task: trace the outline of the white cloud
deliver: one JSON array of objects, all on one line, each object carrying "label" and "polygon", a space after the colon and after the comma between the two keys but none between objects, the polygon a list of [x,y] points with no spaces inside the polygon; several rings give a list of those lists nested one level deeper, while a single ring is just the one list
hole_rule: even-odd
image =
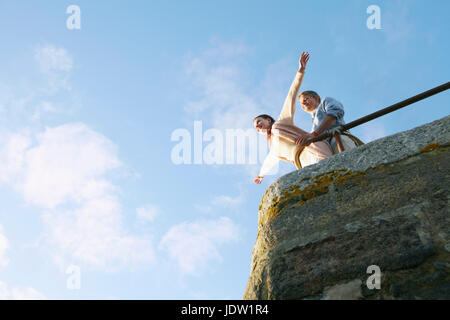
[{"label": "white cloud", "polygon": [[137,208],[136,210],[137,214],[137,218],[141,220],[142,221],[152,221],[160,213],[160,209],[157,206],[148,204],[142,207]]},{"label": "white cloud", "polygon": [[23,117],[28,116],[29,110],[29,106],[33,98],[33,94],[28,91],[30,90],[24,90],[23,94],[17,94],[18,89],[13,87],[9,84],[0,83],[0,126],[4,126],[21,119]]},{"label": "white cloud", "polygon": [[[280,112],[291,83],[296,73],[298,60],[288,60],[282,59],[267,67],[265,76],[259,84],[251,85],[251,76],[245,60],[250,50],[244,45],[240,43],[228,43],[215,40],[210,47],[196,56],[187,57],[185,66],[186,76],[184,83],[190,84],[185,105],[185,110],[190,120],[202,119],[204,132],[212,127],[221,131],[222,136],[226,136],[226,129],[234,129],[253,130],[252,118],[262,113],[269,114],[277,118]],[[244,145],[245,163],[238,170],[244,171],[250,181],[258,172],[260,167],[250,163],[256,149],[258,164],[261,165],[268,150],[267,142],[263,136],[256,134],[255,130],[256,142],[253,136],[248,135],[243,144],[237,143],[232,147],[225,145],[224,159],[234,159],[240,152],[239,148]],[[305,114],[295,116],[300,122],[300,127],[306,126],[308,131],[311,126],[310,116]],[[303,112],[299,109],[298,114]],[[292,166],[292,171],[296,168]]]},{"label": "white cloud", "polygon": [[41,101],[36,107],[34,113],[32,117],[33,120],[39,120],[43,114],[51,112],[57,112],[59,111],[53,103],[48,101]]},{"label": "white cloud", "polygon": [[249,48],[244,44],[239,42],[235,42],[231,43],[225,42],[217,38],[212,38],[210,42],[211,42],[211,47],[203,52],[204,57],[211,57],[216,58],[219,56],[225,59],[234,57],[249,53]]},{"label": "white cloud", "polygon": [[119,203],[113,198],[106,197],[92,200],[75,210],[49,212],[43,215],[44,228],[44,238],[49,246],[49,250],[53,255],[54,261],[62,267],[70,261],[76,261],[76,263],[83,263],[89,267],[112,272],[128,267],[134,268],[154,261],[154,254],[150,240],[127,234],[121,226],[121,217]]},{"label": "white cloud", "polygon": [[[116,195],[120,190],[107,176],[111,171],[124,168],[118,158],[116,145],[104,136],[92,130],[82,123],[72,123],[54,127],[46,127],[44,131],[37,133],[35,129],[17,131],[17,127],[23,127],[27,122],[36,128],[35,120],[39,120],[48,112],[63,111],[59,105],[67,105],[67,92],[63,92],[63,102],[55,103],[53,98],[59,98],[55,94],[69,89],[68,80],[75,63],[66,49],[52,45],[38,46],[33,53],[39,72],[38,79],[29,74],[31,86],[23,88],[19,85],[13,87],[0,84],[0,115],[5,123],[4,127],[0,123],[0,182],[10,186],[20,194],[28,204],[41,208],[44,232],[39,243],[39,248],[49,253],[57,264],[64,268],[69,264],[75,263],[81,266],[107,270],[116,270],[121,267],[136,266],[154,261],[154,253],[152,243],[148,238],[131,235],[123,226],[121,205]],[[19,125],[11,124],[12,120],[17,120]]]},{"label": "white cloud", "polygon": [[58,48],[53,45],[46,45],[44,46],[40,46],[35,49],[35,58],[39,66],[41,72],[46,74],[53,72],[70,72],[73,66],[73,60],[66,50],[63,48]]},{"label": "white cloud", "polygon": [[375,120],[362,125],[358,130],[354,130],[358,132],[357,136],[365,143],[367,143],[378,139],[387,136],[387,131],[384,125],[380,122]]},{"label": "white cloud", "polygon": [[199,204],[194,205],[195,209],[205,214],[210,214],[214,212],[219,212],[224,209],[228,212],[237,210],[245,203],[246,197],[246,192],[244,188],[240,185],[238,185],[238,195],[234,196],[227,195],[221,194],[223,195],[216,195],[211,197],[208,204],[205,205]]},{"label": "white cloud", "polygon": [[46,299],[46,296],[32,287],[28,287],[22,288],[14,287],[10,288],[5,282],[0,281],[0,300],[42,300]]},{"label": "white cloud", "polygon": [[159,248],[168,251],[170,257],[176,261],[182,273],[196,275],[205,268],[210,261],[221,261],[222,259],[217,246],[236,241],[239,236],[239,228],[232,220],[226,217],[222,217],[217,220],[186,222],[172,227],[164,236],[160,243]]},{"label": "white cloud", "polygon": [[[11,74],[7,83],[0,83],[0,127],[11,128],[23,127],[26,124],[31,125],[35,125],[41,121],[45,120],[45,116],[49,113],[57,113],[62,114],[70,112],[71,108],[79,105],[80,100],[80,96],[73,92],[67,95],[71,89],[69,80],[74,64],[73,59],[65,49],[50,44],[45,46],[38,46],[29,54],[33,56],[35,65],[38,72],[31,72],[23,74]],[[16,64],[27,64],[29,61],[15,61]],[[62,91],[65,95],[59,95]]]},{"label": "white cloud", "polygon": [[414,24],[408,16],[409,6],[408,2],[407,1],[403,2],[393,2],[389,4],[391,6],[387,9],[381,11],[381,21],[382,31],[385,34],[388,45],[399,47],[399,44],[405,44],[410,38],[414,33]]},{"label": "white cloud", "polygon": [[106,172],[122,165],[116,155],[116,148],[113,143],[103,136],[90,129],[82,123],[68,124],[53,128],[46,128],[45,132],[37,135],[38,145],[26,151],[23,169],[23,179],[17,186],[27,201],[33,204],[47,208],[51,208],[68,201],[83,202],[103,195],[114,190],[114,186],[103,177]]},{"label": "white cloud", "polygon": [[197,210],[203,213],[207,214],[211,213],[212,209],[212,207],[208,205],[195,204],[194,207]]},{"label": "white cloud", "polygon": [[69,54],[66,49],[57,47],[53,45],[49,44],[44,46],[38,46],[35,50],[34,58],[38,65],[39,70],[46,80],[48,86],[47,91],[51,92],[55,92],[61,89],[69,90],[71,89],[68,81],[69,76],[74,64],[72,58]]},{"label": "white cloud", "polygon": [[241,44],[231,44],[215,41],[212,47],[204,51],[197,57],[189,59],[186,66],[186,73],[189,79],[188,83],[192,83],[200,95],[197,99],[189,99],[186,103],[185,110],[196,115],[202,114],[203,120],[206,112],[207,113],[213,127],[218,129],[235,128],[243,128],[251,126],[252,120],[258,111],[258,105],[254,98],[247,93],[245,89],[245,81],[246,75],[244,66],[236,60],[248,50]]},{"label": "white cloud", "polygon": [[[271,114],[275,119],[279,115],[290,86],[298,67],[298,57],[289,60],[284,58],[267,66],[264,77],[258,85],[251,85],[251,73],[245,60],[251,50],[242,43],[230,43],[213,40],[211,47],[194,57],[186,58],[185,70],[187,78],[186,83],[192,84],[196,96],[190,94],[185,104],[185,109],[190,115],[197,117],[201,115],[201,119],[206,119],[215,128],[221,129],[232,128],[253,128],[252,119],[262,113]],[[297,118],[308,119],[307,127],[311,127],[310,116],[304,113],[302,118],[298,114]],[[299,108],[299,112],[304,112]]]},{"label": "white cloud", "polygon": [[48,127],[44,132],[36,135],[36,144],[32,145],[31,133],[10,134],[3,148],[4,152],[0,158],[5,165],[0,166],[0,179],[14,187],[28,203],[43,209],[44,235],[44,243],[56,262],[62,266],[72,261],[92,267],[114,271],[119,268],[127,266],[135,266],[154,261],[154,254],[151,242],[147,239],[129,235],[123,228],[120,204],[115,194],[119,189],[107,179],[107,173],[122,166],[117,157],[117,148],[110,140],[81,123],[73,123],[52,128]]},{"label": "white cloud", "polygon": [[242,193],[235,197],[233,197],[225,195],[214,196],[211,201],[211,204],[215,206],[221,206],[227,208],[235,208],[242,204],[244,201],[244,196]]},{"label": "white cloud", "polygon": [[0,269],[4,267],[9,263],[9,259],[6,256],[6,250],[7,250],[9,246],[8,239],[2,234],[3,232],[3,228],[1,224],[0,226]]},{"label": "white cloud", "polygon": [[29,135],[29,132],[25,131],[14,133],[10,133],[4,132],[0,137],[0,183],[14,183],[15,178],[22,173],[25,159],[25,153],[26,149],[30,146],[31,142]]}]

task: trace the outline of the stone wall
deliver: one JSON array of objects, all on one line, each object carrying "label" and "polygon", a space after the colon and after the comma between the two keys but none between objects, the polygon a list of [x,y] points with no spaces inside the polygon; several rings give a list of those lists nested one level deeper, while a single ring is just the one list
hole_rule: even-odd
[{"label": "stone wall", "polygon": [[[285,175],[268,188],[261,201],[258,219],[258,232],[252,256],[250,277],[244,295],[244,299],[450,299],[450,217],[449,213],[450,149],[450,115],[432,123],[404,132],[383,138],[323,160],[319,163]],[[369,289],[366,282],[371,275],[366,269],[374,264],[381,269],[380,289]]]}]

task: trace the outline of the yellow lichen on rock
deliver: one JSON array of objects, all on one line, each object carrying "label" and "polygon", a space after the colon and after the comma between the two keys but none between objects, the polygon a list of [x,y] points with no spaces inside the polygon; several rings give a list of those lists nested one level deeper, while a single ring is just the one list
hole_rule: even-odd
[{"label": "yellow lichen on rock", "polygon": [[430,144],[426,146],[420,150],[421,153],[430,151],[435,149],[439,147],[441,145],[438,143],[434,143]]},{"label": "yellow lichen on rock", "polygon": [[[327,193],[331,184],[335,183],[338,185],[343,185],[350,179],[358,178],[364,176],[364,172],[353,172],[347,169],[341,169],[337,170],[333,170],[320,175],[314,178],[311,183],[304,188],[302,190],[299,185],[293,185],[287,190],[283,192],[281,197],[274,197],[272,200],[271,206],[265,211],[263,217],[260,222],[260,227],[264,226],[265,224],[273,221],[280,211],[280,204],[284,203],[293,197],[297,197],[296,201],[298,205],[302,205],[307,201]],[[362,179],[361,181],[362,186],[366,184]],[[260,211],[262,207],[260,203]]]}]

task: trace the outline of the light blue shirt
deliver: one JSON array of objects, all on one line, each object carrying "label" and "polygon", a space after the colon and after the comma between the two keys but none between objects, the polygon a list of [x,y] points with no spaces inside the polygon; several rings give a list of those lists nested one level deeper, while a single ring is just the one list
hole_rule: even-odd
[{"label": "light blue shirt", "polygon": [[[315,110],[311,113],[313,122],[312,131],[316,130],[327,114],[332,116],[336,118],[336,122],[329,129],[334,128],[345,124],[344,118],[344,108],[342,104],[338,101],[330,97],[325,97],[327,98],[322,99],[320,103]],[[326,140],[331,143],[332,136]]]}]

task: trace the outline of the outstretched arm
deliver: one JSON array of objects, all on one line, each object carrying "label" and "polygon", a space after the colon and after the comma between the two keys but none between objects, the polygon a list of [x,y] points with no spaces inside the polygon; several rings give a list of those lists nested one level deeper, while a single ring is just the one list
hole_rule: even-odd
[{"label": "outstretched arm", "polygon": [[270,153],[269,153],[266,157],[262,166],[260,170],[259,174],[254,180],[254,181],[256,184],[260,184],[263,178],[279,161],[279,159],[274,156]]},{"label": "outstretched arm", "polygon": [[291,85],[288,95],[285,100],[283,107],[278,120],[289,119],[293,122],[293,118],[295,111],[296,97],[300,88],[304,76],[306,65],[309,59],[309,52],[303,52],[300,58],[299,63],[299,68],[295,77]]}]

